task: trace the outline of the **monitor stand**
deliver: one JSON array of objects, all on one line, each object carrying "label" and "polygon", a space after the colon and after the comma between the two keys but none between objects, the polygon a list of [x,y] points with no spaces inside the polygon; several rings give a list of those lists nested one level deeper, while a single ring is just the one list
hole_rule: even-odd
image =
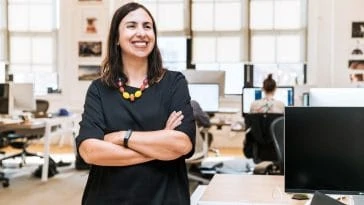
[{"label": "monitor stand", "polygon": [[[364,204],[359,202],[361,201],[359,200],[363,200],[364,202],[364,196],[358,196],[344,195],[326,194],[326,195],[331,197],[332,198],[337,200],[342,203],[346,205],[355,205]],[[307,205],[311,205],[312,197],[310,197],[310,199],[304,204]],[[356,198],[356,197],[362,197],[357,199]]]}]

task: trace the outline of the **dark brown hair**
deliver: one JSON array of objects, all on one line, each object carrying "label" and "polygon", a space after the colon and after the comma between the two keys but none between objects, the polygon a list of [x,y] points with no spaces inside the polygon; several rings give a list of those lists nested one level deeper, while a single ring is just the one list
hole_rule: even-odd
[{"label": "dark brown hair", "polygon": [[276,81],[272,78],[272,74],[270,74],[272,73],[268,74],[267,78],[263,81],[263,88],[265,92],[269,93],[273,92],[276,88]]},{"label": "dark brown hair", "polygon": [[156,39],[154,47],[148,57],[148,65],[147,76],[149,84],[151,85],[158,81],[164,72],[161,54],[157,44],[157,31],[155,21],[148,9],[142,5],[134,2],[132,2],[124,5],[115,11],[111,22],[108,39],[107,46],[107,53],[105,58],[102,63],[101,80],[107,84],[108,86],[117,88],[118,87],[116,83],[119,77],[124,83],[128,81],[127,77],[122,70],[124,70],[123,63],[121,56],[122,48],[118,45],[119,33],[119,25],[123,18],[131,12],[141,8],[146,11],[152,20],[153,26],[153,30]]}]

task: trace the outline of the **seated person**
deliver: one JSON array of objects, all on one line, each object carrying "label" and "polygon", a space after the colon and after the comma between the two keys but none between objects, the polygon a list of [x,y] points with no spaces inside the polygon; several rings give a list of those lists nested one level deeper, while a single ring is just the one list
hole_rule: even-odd
[{"label": "seated person", "polygon": [[[209,128],[211,125],[210,119],[208,114],[202,110],[201,106],[200,105],[197,101],[193,100],[191,100],[191,105],[193,110],[193,114],[195,119],[198,126],[199,127]],[[208,136],[208,145],[210,146],[212,142],[212,138],[213,138],[211,133],[209,131]],[[205,134],[201,133],[202,136],[205,136],[203,135]]]},{"label": "seated person", "polygon": [[283,102],[274,99],[274,96],[276,88],[276,81],[272,78],[272,74],[269,74],[267,78],[263,81],[263,91],[265,95],[265,97],[261,99],[255,101],[251,104],[250,111],[252,113],[284,113],[284,110],[285,106]]},{"label": "seated person", "polygon": [[193,111],[194,117],[196,121],[198,126],[207,128],[211,126],[210,118],[209,117],[207,113],[203,111],[200,105],[197,101],[193,100],[191,100],[191,105],[193,109]]}]

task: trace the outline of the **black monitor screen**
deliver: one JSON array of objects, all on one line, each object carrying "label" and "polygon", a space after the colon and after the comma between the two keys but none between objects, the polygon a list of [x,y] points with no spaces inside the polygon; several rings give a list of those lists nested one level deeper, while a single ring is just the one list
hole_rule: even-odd
[{"label": "black monitor screen", "polygon": [[364,107],[285,107],[285,192],[305,192],[311,193],[315,191],[320,191],[324,193],[337,194],[364,194]]},{"label": "black monitor screen", "polygon": [[9,113],[9,84],[0,83],[0,114],[3,115],[8,115]]},{"label": "black monitor screen", "polygon": [[[241,113],[249,113],[251,104],[253,101],[258,100],[265,97],[261,87],[257,87],[249,88],[245,87],[243,88],[242,99],[242,104],[243,112]],[[274,95],[274,99],[282,101],[285,105],[286,106],[290,106],[294,105],[294,87],[288,87],[290,86],[286,87],[277,87]]]}]

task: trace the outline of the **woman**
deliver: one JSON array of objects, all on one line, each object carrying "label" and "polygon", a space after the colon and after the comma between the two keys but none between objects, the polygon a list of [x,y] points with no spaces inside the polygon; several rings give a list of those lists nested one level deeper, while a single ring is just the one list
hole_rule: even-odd
[{"label": "woman", "polygon": [[272,74],[269,74],[267,78],[263,81],[263,91],[265,95],[264,98],[255,101],[251,104],[250,111],[252,113],[284,113],[284,110],[285,106],[283,102],[274,99],[274,96],[276,88],[276,83],[274,79],[272,78]]},{"label": "woman", "polygon": [[79,154],[87,163],[92,165],[82,200],[82,204],[87,205],[98,204],[147,204],[156,205],[165,204],[190,205],[189,189],[185,159],[192,155],[196,130],[186,80],[181,73],[163,69],[161,56],[156,39],[157,33],[155,23],[149,11],[139,3],[128,3],[116,10],[112,19],[108,40],[107,55],[103,63],[103,69],[101,78],[93,81],[88,90],[81,122],[79,135],[76,139]]}]

